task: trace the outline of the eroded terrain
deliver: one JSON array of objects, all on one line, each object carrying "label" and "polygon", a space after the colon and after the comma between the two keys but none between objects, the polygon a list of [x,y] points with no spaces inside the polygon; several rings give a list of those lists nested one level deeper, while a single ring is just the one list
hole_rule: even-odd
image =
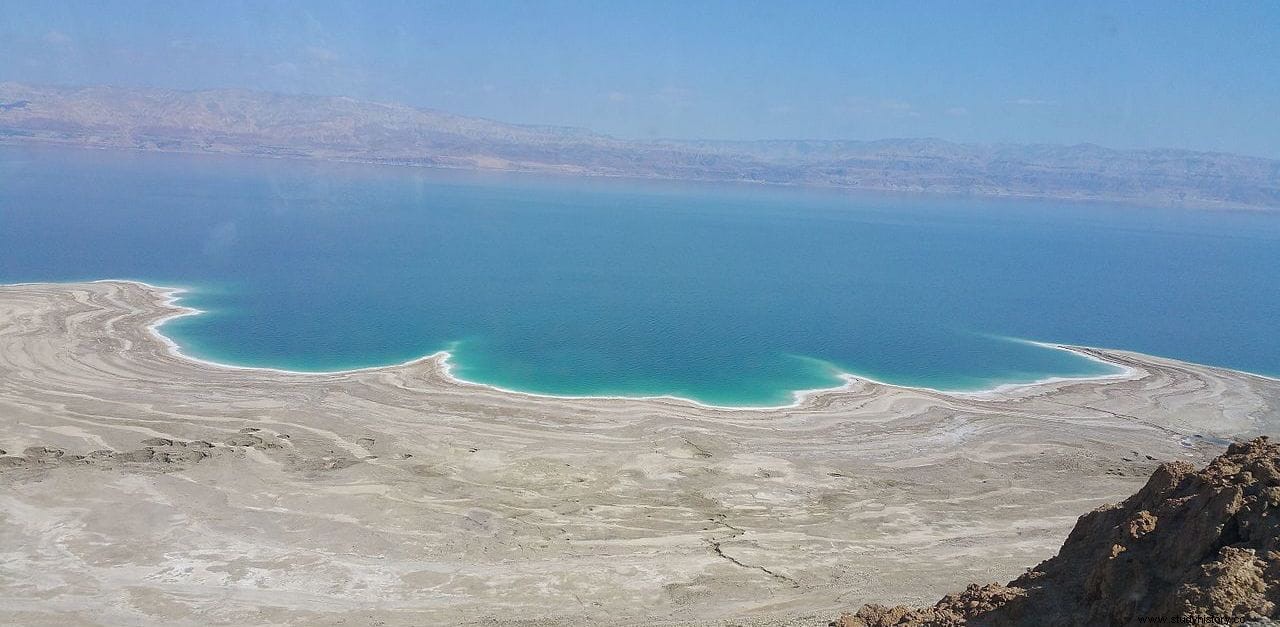
[{"label": "eroded terrain", "polygon": [[1136,491],[1160,461],[1185,460],[1200,466],[1223,449],[1227,438],[1277,432],[1280,381],[1124,352],[1094,352],[1133,371],[1124,379],[1040,385],[989,395],[954,395],[861,382],[775,410],[719,410],[674,400],[536,398],[455,382],[437,358],[381,369],[318,376],[220,367],[177,357],[147,326],[175,312],[163,291],[129,282],[0,286],[0,599],[2,622],[29,624],[152,624],[703,623],[818,624],[864,602],[925,604],[970,581],[1006,581],[1054,553],[1080,514]]}]

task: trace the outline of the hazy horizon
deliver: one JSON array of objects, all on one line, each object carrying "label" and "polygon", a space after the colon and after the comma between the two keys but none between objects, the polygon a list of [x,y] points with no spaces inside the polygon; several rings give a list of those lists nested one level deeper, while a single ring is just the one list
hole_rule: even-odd
[{"label": "hazy horizon", "polygon": [[516,124],[581,128],[624,139],[723,140],[868,140],[924,137],[969,144],[1093,144],[1121,149],[1175,148],[1280,158],[1280,128],[1272,113],[1280,108],[1280,85],[1263,79],[1280,69],[1270,34],[1280,31],[1280,7],[1274,5],[1038,4],[1034,11],[928,3],[874,7],[819,2],[790,7],[728,3],[610,5],[564,2],[524,5],[513,3],[442,4],[382,3],[367,7],[339,2],[201,5],[196,3],[123,2],[102,6],[17,2],[0,19],[0,81],[63,85],[105,85],[190,90],[240,88],[279,93],[329,95],[400,104]]},{"label": "hazy horizon", "polygon": [[720,143],[821,142],[836,143],[843,142],[856,143],[934,141],[964,146],[1057,146],[1061,147],[1094,146],[1112,150],[1137,151],[1149,150],[1153,151],[1166,150],[1196,152],[1268,159],[1280,159],[1276,157],[1219,150],[1190,148],[1165,145],[1155,145],[1141,148],[1117,146],[1113,144],[1087,141],[1075,142],[1035,142],[959,141],[937,136],[886,136],[854,138],[794,137],[765,137],[741,139],[731,139],[700,137],[662,137],[638,138],[616,135],[583,125],[523,123],[425,106],[416,106],[402,101],[356,98],[346,94],[311,92],[284,92],[242,87],[214,87],[189,89],[156,87],[141,87],[104,83],[44,83],[0,80],[4,83],[71,90],[105,88],[143,91],[154,90],[189,93],[232,91],[311,98],[345,98],[374,104],[394,106],[408,106],[417,110],[428,111],[515,126],[572,130],[627,141],[651,142]]},{"label": "hazy horizon", "polygon": [[0,623],[43,625],[712,625],[882,627],[935,624],[1274,624],[1280,612],[1280,234],[1280,2],[681,0],[0,0],[0,555]]}]

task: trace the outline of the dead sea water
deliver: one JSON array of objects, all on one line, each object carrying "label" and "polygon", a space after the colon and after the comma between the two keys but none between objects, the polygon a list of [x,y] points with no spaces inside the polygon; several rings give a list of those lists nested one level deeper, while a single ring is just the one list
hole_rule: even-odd
[{"label": "dead sea water", "polygon": [[1149,208],[1068,202],[855,194],[840,191],[457,172],[412,168],[220,157],[0,147],[0,282],[130,278],[193,289],[182,301],[208,313],[172,321],[163,330],[192,355],[228,363],[317,371],[397,363],[443,349],[451,350],[457,376],[526,392],[572,395],[675,395],[726,406],[788,403],[793,391],[838,385],[841,371],[901,384],[965,391],[1056,376],[1095,376],[1113,371],[1103,364],[1008,338],[1120,348],[1267,374],[1280,374],[1280,213]]}]

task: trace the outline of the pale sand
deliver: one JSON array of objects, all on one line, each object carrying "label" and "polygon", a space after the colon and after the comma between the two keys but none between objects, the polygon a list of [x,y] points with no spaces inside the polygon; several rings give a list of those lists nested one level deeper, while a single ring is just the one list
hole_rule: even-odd
[{"label": "pale sand", "polygon": [[[220,367],[175,356],[148,326],[176,312],[162,291],[131,282],[0,286],[0,447],[9,453],[0,460],[0,622],[20,624],[204,624],[675,623],[818,624],[864,602],[929,603],[969,582],[1006,581],[1054,552],[1079,514],[1135,491],[1159,460],[1186,459],[1201,464],[1221,449],[1211,438],[1275,433],[1280,415],[1280,381],[1114,350],[1090,353],[1132,370],[1125,377],[1085,382],[1053,382],[980,395],[956,395],[860,381],[777,410],[722,410],[669,399],[562,399],[533,397],[452,381],[436,358],[405,365],[347,373],[311,375]],[[194,461],[192,446],[153,446],[169,460],[133,461],[105,453],[72,462],[93,450],[136,451],[154,437],[215,442],[208,458]],[[62,459],[35,462],[14,459],[32,445],[64,449]]]}]

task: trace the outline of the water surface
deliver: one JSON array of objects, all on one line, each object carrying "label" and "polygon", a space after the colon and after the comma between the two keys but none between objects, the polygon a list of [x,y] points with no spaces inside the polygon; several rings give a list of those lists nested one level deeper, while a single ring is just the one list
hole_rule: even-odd
[{"label": "water surface", "polygon": [[173,321],[163,329],[192,355],[228,363],[318,371],[397,363],[449,348],[459,377],[514,389],[552,394],[678,395],[716,404],[753,405],[788,403],[792,391],[837,385],[842,371],[902,384],[964,391],[1055,376],[1092,376],[1112,371],[1107,365],[1008,338],[1122,348],[1267,374],[1280,374],[1280,216],[1274,213],[1182,210],[1061,202],[854,194],[827,190],[485,174],[406,168],[254,159],[0,147],[0,282],[126,278],[193,288],[183,302],[210,312]]}]

